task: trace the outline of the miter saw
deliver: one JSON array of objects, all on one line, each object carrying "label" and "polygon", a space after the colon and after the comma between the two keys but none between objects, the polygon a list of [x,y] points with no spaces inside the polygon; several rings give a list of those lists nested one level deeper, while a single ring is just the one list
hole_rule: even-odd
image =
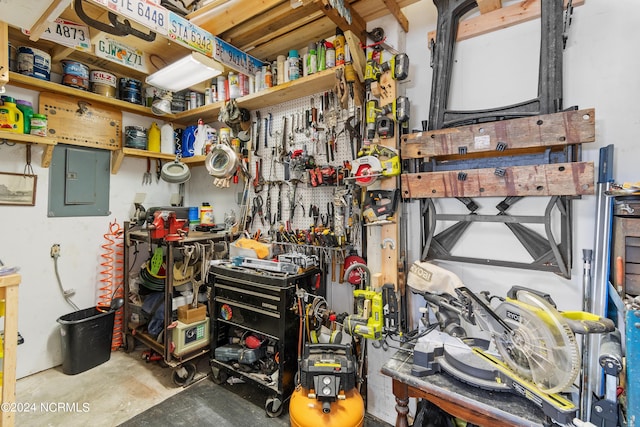
[{"label": "miter saw", "polygon": [[[434,329],[419,339],[414,349],[414,365],[411,372],[418,377],[442,371],[470,384],[487,390],[512,392],[528,399],[541,408],[546,416],[561,424],[570,423],[576,415],[577,407],[560,393],[568,391],[574,383],[581,369],[581,359],[575,334],[612,332],[616,327],[611,320],[583,312],[559,312],[549,295],[521,287],[513,287],[504,298],[492,296],[486,291],[477,295],[464,286],[458,277],[443,268],[424,262],[416,262],[410,269],[407,282],[412,292],[421,294],[428,303],[429,313],[437,320],[440,330]],[[472,338],[465,332],[476,326],[489,338]]]},{"label": "miter saw", "polygon": [[395,149],[377,144],[371,144],[361,149],[358,153],[358,158],[352,161],[352,166],[351,170],[354,171],[355,183],[361,186],[367,186],[373,184],[379,176],[387,177],[399,175],[401,171],[400,160],[398,153]]}]

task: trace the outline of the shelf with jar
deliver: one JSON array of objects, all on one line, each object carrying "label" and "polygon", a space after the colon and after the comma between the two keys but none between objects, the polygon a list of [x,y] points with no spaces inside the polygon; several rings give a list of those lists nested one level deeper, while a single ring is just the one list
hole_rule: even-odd
[{"label": "shelf with jar", "polygon": [[[337,70],[343,69],[342,65],[328,69],[274,86],[248,95],[237,98],[238,105],[249,110],[255,110],[275,105],[296,99],[302,98],[320,92],[331,89],[335,83]],[[219,101],[214,103],[181,112],[175,114],[172,120],[177,123],[188,125],[192,124],[201,118],[206,122],[217,121],[218,115],[220,111],[225,105],[225,101]]]},{"label": "shelf with jar", "polygon": [[[10,72],[9,83],[7,84],[41,92],[51,92],[71,96],[89,101],[98,102],[102,104],[112,106],[127,112],[152,117],[157,117],[153,113],[150,107],[145,106],[83,90],[53,82],[28,76],[15,72]],[[161,117],[165,120],[173,120],[174,116],[170,113]]]},{"label": "shelf with jar", "polygon": [[[150,108],[140,105],[63,85],[13,72],[10,72],[10,84],[28,89],[44,92],[50,92],[72,96],[109,106],[115,107],[123,111],[150,117],[160,117],[165,121],[170,121],[176,124],[186,126],[195,123],[200,117],[206,122],[217,121],[219,112],[225,106],[222,101],[174,114],[168,114],[161,116],[154,115]],[[294,80],[238,98],[238,105],[249,110],[259,109],[275,105],[314,94],[322,91],[329,90],[334,86],[336,79],[336,72],[345,67],[337,66]],[[117,173],[125,156],[166,160],[175,160],[174,155],[123,147],[113,151],[112,158],[112,175]],[[43,156],[43,167],[48,167],[55,142],[50,137],[42,140],[38,139],[38,143],[48,143],[52,145],[47,156]],[[198,165],[203,164],[207,156],[195,156],[188,158],[183,158],[182,162],[191,165]]]}]

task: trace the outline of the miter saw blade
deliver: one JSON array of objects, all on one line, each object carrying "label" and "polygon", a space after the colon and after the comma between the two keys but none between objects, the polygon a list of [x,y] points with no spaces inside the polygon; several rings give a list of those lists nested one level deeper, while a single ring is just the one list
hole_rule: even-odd
[{"label": "miter saw blade", "polygon": [[556,309],[539,296],[527,291],[519,291],[516,299],[507,299],[496,307],[495,313],[502,318],[511,329],[496,337],[496,346],[505,363],[520,376],[531,381],[542,391],[549,394],[561,392],[573,384],[579,373],[581,362],[575,337],[568,324]]}]

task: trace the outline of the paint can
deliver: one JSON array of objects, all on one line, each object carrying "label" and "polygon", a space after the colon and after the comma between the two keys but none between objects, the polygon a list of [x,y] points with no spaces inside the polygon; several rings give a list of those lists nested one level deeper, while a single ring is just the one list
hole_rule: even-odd
[{"label": "paint can", "polygon": [[89,67],[77,61],[63,60],[61,62],[63,70],[62,84],[68,86],[87,91],[89,90]]},{"label": "paint can", "polygon": [[117,77],[113,74],[100,70],[94,70],[90,72],[89,80],[92,92],[108,97],[114,98],[116,95],[117,81]]},{"label": "paint can", "polygon": [[185,111],[185,96],[187,92],[185,91],[174,92],[171,102],[171,112],[174,113]]},{"label": "paint can", "polygon": [[17,56],[18,60],[17,69],[19,73],[44,80],[50,80],[51,64],[51,56],[46,52],[39,49],[26,46],[22,46],[18,48],[18,54]]},{"label": "paint can", "polygon": [[144,127],[138,126],[125,126],[125,141],[124,143],[125,147],[138,149],[145,150],[147,149],[147,131]]},{"label": "paint can", "polygon": [[142,105],[142,82],[138,80],[131,78],[119,78],[119,99],[132,103]]}]

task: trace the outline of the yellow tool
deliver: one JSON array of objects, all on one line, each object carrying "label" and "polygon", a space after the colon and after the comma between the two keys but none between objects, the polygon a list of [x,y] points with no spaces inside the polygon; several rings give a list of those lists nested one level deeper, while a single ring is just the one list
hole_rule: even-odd
[{"label": "yellow tool", "polygon": [[357,184],[361,186],[366,186],[375,182],[378,176],[390,177],[391,176],[398,176],[401,172],[401,165],[400,158],[397,151],[389,147],[375,144],[371,144],[362,148],[358,153],[358,158],[354,159],[352,163],[352,170]]},{"label": "yellow tool", "polygon": [[346,332],[351,335],[357,335],[366,338],[376,340],[382,339],[382,333],[384,324],[383,313],[382,292],[366,289],[368,290],[354,290],[354,297],[358,303],[358,313],[346,317],[343,325]]}]

